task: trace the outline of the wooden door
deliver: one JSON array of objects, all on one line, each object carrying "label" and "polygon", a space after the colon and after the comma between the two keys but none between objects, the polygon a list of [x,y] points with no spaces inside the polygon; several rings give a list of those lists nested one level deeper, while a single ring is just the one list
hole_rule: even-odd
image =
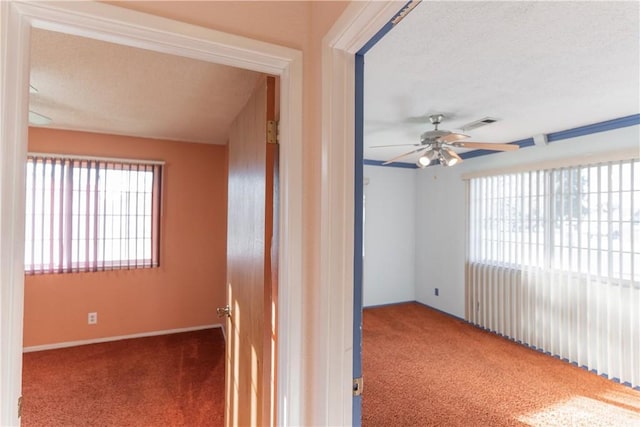
[{"label": "wooden door", "polygon": [[277,271],[272,264],[277,261],[277,243],[274,239],[274,209],[276,204],[274,197],[277,181],[274,177],[277,157],[277,145],[267,143],[267,120],[275,120],[275,78],[267,77],[261,80],[253,94],[234,122],[230,132],[228,152],[227,301],[231,311],[226,323],[227,338],[226,355],[226,383],[225,426],[273,426],[275,414],[275,365],[275,306]]}]

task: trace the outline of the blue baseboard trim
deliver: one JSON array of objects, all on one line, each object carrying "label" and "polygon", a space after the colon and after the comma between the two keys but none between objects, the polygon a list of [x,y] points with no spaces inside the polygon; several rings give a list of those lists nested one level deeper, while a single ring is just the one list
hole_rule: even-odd
[{"label": "blue baseboard trim", "polygon": [[429,305],[416,300],[414,302],[424,307],[429,309],[440,313],[453,319],[464,322],[465,323],[469,323],[464,319],[462,318],[442,310],[441,310]]},{"label": "blue baseboard trim", "polygon": [[382,308],[400,305],[418,302],[414,300],[408,300],[406,301],[402,301],[398,302],[381,304],[364,306],[363,305],[363,309],[371,309]]},{"label": "blue baseboard trim", "polygon": [[400,305],[409,304],[416,304],[452,318],[453,319],[467,323],[473,326],[477,326],[470,323],[462,318],[447,312],[441,310],[416,300],[410,300],[406,301],[367,306],[363,309],[373,309],[382,308]]},{"label": "blue baseboard trim", "polygon": [[594,374],[598,375],[604,378],[635,390],[640,391],[640,386],[632,387],[630,383],[626,382],[621,382],[619,378],[609,376],[605,374],[601,374],[591,369],[584,365],[580,365],[567,359],[551,353],[535,346],[527,344],[519,340],[514,339],[506,335],[502,334],[490,329],[473,323],[469,321],[416,300],[412,301],[408,301],[370,306],[365,307],[365,309],[373,309],[412,303],[415,303],[428,309],[435,311],[453,319],[464,323],[475,328],[512,342],[532,350],[560,360],[561,361],[582,369]]},{"label": "blue baseboard trim", "polygon": [[626,382],[621,382],[619,378],[614,377],[610,377],[606,374],[600,373],[593,369],[589,369],[586,365],[579,365],[575,362],[570,361],[567,359],[538,347],[526,343],[485,327],[472,323],[464,319],[464,322],[476,328],[487,332],[491,334],[502,338],[532,350],[557,359],[561,361],[582,369],[611,381],[615,382],[635,390],[640,391],[640,386],[632,387],[630,383]]},{"label": "blue baseboard trim", "polygon": [[[363,208],[363,171],[366,161],[363,157],[364,139],[363,130],[364,126],[364,55],[370,49],[392,29],[415,5],[415,0],[410,0],[395,14],[393,18],[374,35],[355,55],[355,170],[354,177],[356,182],[354,193],[355,201],[354,206],[355,210],[354,221],[355,234],[354,239],[354,289],[353,348],[353,378],[362,377],[362,313],[363,289],[362,282]],[[354,396],[352,402],[352,426],[357,427],[362,426],[362,396]]]}]

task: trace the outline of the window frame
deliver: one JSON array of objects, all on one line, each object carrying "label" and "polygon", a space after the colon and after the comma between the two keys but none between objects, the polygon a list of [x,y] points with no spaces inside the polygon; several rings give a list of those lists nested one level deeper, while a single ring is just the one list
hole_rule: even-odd
[{"label": "window frame", "polygon": [[[569,275],[575,278],[614,283],[624,286],[637,286],[639,273],[634,267],[634,259],[640,252],[640,239],[634,239],[635,229],[640,227],[640,216],[637,220],[635,213],[640,211],[640,205],[633,199],[640,194],[640,188],[636,181],[640,180],[640,157],[600,162],[591,162],[583,164],[572,164],[565,167],[556,167],[514,171],[468,178],[468,200],[469,230],[467,240],[469,249],[467,258],[469,262],[519,270],[523,268],[540,269]],[[485,233],[474,235],[478,222],[475,217],[481,209],[474,205],[481,198],[475,194],[481,190],[473,187],[479,180],[489,179],[485,185],[493,185],[495,178],[532,176],[534,174],[543,174],[544,192],[542,196],[544,216],[543,220],[544,232],[542,241],[544,254],[542,260],[535,265],[516,255],[506,261],[498,259],[484,248],[480,249],[475,239],[482,239]],[[585,171],[589,178],[586,184],[586,193],[582,193],[583,187],[578,183],[577,191],[568,193],[570,199],[577,196],[578,202],[582,202],[581,197],[588,197],[596,193],[598,202],[606,195],[608,214],[603,219],[599,209],[596,221],[590,212],[586,218],[572,219],[566,221],[562,217],[567,201],[560,196],[561,206],[558,213],[557,196],[566,194],[555,187],[557,174],[567,173],[571,176],[576,175],[579,181]],[[592,251],[597,251],[597,256],[607,255],[606,271],[593,272],[589,266],[585,272],[580,261],[575,269],[571,259],[565,265],[560,252],[567,248],[570,258],[573,252],[587,252],[587,264]],[[630,242],[627,250],[620,242],[617,247],[612,245],[613,240],[610,231],[617,223],[620,237],[623,229],[627,224],[632,236],[627,236]],[[579,244],[584,230],[580,229],[586,222],[588,229],[587,235],[591,240],[591,223],[596,223],[598,242],[596,246]],[[573,235],[569,230],[569,244],[564,240],[562,234],[567,223],[577,227],[578,244],[572,244],[571,239]],[[623,171],[624,165],[629,165],[629,187],[624,191]],[[608,231],[606,248],[602,248],[600,236],[602,227],[606,227]],[[596,192],[592,191],[591,170],[595,166],[597,175]],[[618,166],[617,191],[612,182],[612,170]],[[630,269],[628,274],[623,266],[623,258],[626,254],[630,257]],[[622,220],[624,214],[622,205],[628,201],[629,220]],[[611,199],[618,196],[617,216],[612,214],[614,208]],[[556,235],[555,224],[561,222],[559,229],[561,234],[559,243]],[[603,190],[601,186],[602,175],[609,173]],[[569,215],[573,214],[574,204],[569,200]],[[629,193],[627,201],[623,201],[622,193]],[[486,203],[490,198],[483,196],[480,203]],[[530,205],[527,211],[521,211],[521,217],[532,209]],[[560,178],[560,184],[563,188],[566,183]],[[614,262],[619,263],[619,268],[616,272]],[[603,263],[599,262],[598,270],[603,268]],[[505,239],[497,244],[505,246]],[[519,199],[532,198],[530,194]],[[587,208],[594,209],[588,201]],[[529,237],[535,235],[529,230]],[[525,222],[519,218],[521,226]],[[482,219],[487,221],[486,214]],[[518,243],[525,245],[522,240]],[[527,242],[530,247],[534,244]]]},{"label": "window frame", "polygon": [[[160,267],[160,244],[164,161],[29,152],[25,164],[25,175],[31,169],[33,178],[25,177],[25,252],[24,256],[25,274],[30,275],[154,268]],[[107,209],[107,198],[113,198],[115,194],[121,197],[119,204],[128,206],[135,197],[135,208],[121,208],[118,216]],[[122,181],[117,188],[109,187],[106,177],[112,171],[120,171],[123,180],[126,174],[126,182]],[[37,215],[34,202],[38,191],[42,192],[40,206],[43,219],[41,227],[36,234],[35,220]],[[37,240],[48,243],[50,251],[46,260],[43,247],[39,259],[33,256]],[[41,167],[41,188],[35,181],[37,167],[29,167],[29,164],[49,165],[50,179],[45,178],[45,166]],[[110,215],[118,224],[119,234],[115,237],[115,232],[110,227],[108,238],[106,219]],[[119,251],[111,249],[107,252],[106,244],[107,240],[120,240]],[[140,173],[151,173],[151,182],[138,183]],[[45,233],[44,218],[50,218],[50,228]],[[49,206],[45,206],[45,195],[49,191]],[[142,199],[143,209],[138,209],[138,201]],[[128,233],[130,228],[137,230],[133,236]],[[133,246],[135,254],[143,256],[131,256],[130,251]],[[53,200],[54,195],[60,199],[56,206]],[[53,217],[60,221],[54,227]],[[73,251],[74,238],[78,249]],[[53,211],[54,206],[59,209],[57,215]],[[138,222],[140,215],[144,216],[142,222]],[[135,227],[131,227],[131,221],[136,221]],[[82,236],[81,225],[86,227]],[[139,236],[138,227],[143,230]],[[84,206],[76,206],[81,201]],[[92,253],[88,252],[92,245]],[[84,174],[85,179],[79,178]]]}]

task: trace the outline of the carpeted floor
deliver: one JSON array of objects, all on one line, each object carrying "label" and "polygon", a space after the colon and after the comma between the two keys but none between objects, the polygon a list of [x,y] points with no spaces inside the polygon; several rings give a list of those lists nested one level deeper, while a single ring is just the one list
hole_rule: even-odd
[{"label": "carpeted floor", "polygon": [[199,331],[89,345],[24,354],[22,426],[224,426],[224,341],[220,328]]},{"label": "carpeted floor", "polygon": [[[364,310],[363,326],[363,371],[365,386],[363,397],[363,426],[369,426],[640,426],[640,392],[618,384],[561,361],[522,346],[415,303]],[[224,418],[224,342],[220,329],[216,329],[24,354],[22,426],[222,426]]]},{"label": "carpeted floor", "polygon": [[363,426],[515,426],[520,425],[543,426],[640,426],[640,392],[469,325],[462,321],[415,303],[365,309],[363,321]]}]

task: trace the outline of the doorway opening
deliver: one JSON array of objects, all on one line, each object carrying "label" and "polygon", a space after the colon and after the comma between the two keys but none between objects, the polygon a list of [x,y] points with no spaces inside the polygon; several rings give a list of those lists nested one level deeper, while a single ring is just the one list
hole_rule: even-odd
[{"label": "doorway opening", "polygon": [[[30,110],[53,118],[49,125],[29,127],[29,151],[39,153],[36,169],[26,175],[29,188],[42,188],[27,198],[27,212],[45,212],[45,217],[66,218],[66,221],[29,221],[27,225],[27,255],[34,255],[33,269],[47,274],[26,274],[23,339],[25,353],[155,335],[182,334],[221,325],[212,308],[225,305],[227,226],[227,193],[228,155],[225,133],[265,75],[256,72],[34,28],[31,32],[30,87],[38,90],[30,95]],[[46,405],[51,411],[34,411],[40,404],[59,398],[61,404],[70,384],[84,383],[82,397],[71,399],[64,414],[120,400],[112,395],[120,390],[99,385],[103,383],[126,388],[126,377],[121,384],[116,370],[93,375],[81,372],[111,363],[121,367],[119,351],[94,360],[91,367],[72,363],[74,350],[70,349],[47,355],[26,354],[23,363],[23,422],[33,424],[35,417],[65,424],[56,406]],[[201,371],[207,385],[185,376],[171,396],[186,403],[180,407],[188,425],[200,418],[222,419],[219,402],[224,403],[224,374],[214,378]],[[118,404],[113,410],[76,413],[88,422],[119,424],[117,418],[126,408]],[[161,419],[173,402],[152,405],[147,399],[129,413]],[[56,354],[60,357],[54,379],[46,387],[38,383],[36,371]],[[153,252],[160,255],[160,262],[144,264],[145,233],[149,244],[147,228],[157,230]],[[163,162],[154,179],[136,172],[141,161]],[[199,401],[181,395],[181,389],[209,387],[209,397]],[[141,202],[145,182],[156,192],[156,209],[149,200]],[[141,396],[155,389],[142,373],[155,371],[140,369]],[[220,373],[213,361],[205,365],[208,355],[193,362],[202,369]],[[58,235],[63,247],[42,245],[44,238]],[[118,257],[137,255],[127,268],[118,268]],[[151,219],[154,211],[159,227],[142,226],[142,219]],[[168,388],[177,383],[171,374],[163,374]],[[62,181],[63,169],[73,172],[73,181]],[[156,361],[159,372],[172,354]],[[76,155],[85,160],[67,163],[68,155]],[[63,194],[74,202],[56,204]],[[205,348],[209,342],[194,340],[194,346]],[[51,179],[38,170],[52,168]],[[54,275],[47,260],[53,261],[53,269],[64,273]],[[211,338],[220,341],[222,333],[218,330]],[[119,346],[115,343],[98,347],[108,349]],[[87,324],[86,315],[93,312],[93,320]],[[224,352],[216,359],[224,366]],[[48,192],[56,191],[49,204]],[[211,342],[212,351],[220,347]]]},{"label": "doorway opening", "polygon": [[[419,4],[419,1],[409,1],[396,11],[380,29],[365,43],[355,52],[354,73],[355,89],[354,102],[355,106],[354,175],[354,232],[353,311],[353,367],[354,389],[357,382],[365,384],[362,364],[363,320],[364,286],[364,249],[365,229],[364,219],[365,199],[364,188],[369,179],[364,176],[364,141],[365,55],[372,48],[390,31]],[[354,393],[352,408],[352,424],[359,427],[362,423],[362,398],[361,393]]]},{"label": "doorway opening", "polygon": [[[289,284],[301,282],[301,213],[302,151],[299,143],[302,132],[301,53],[295,50],[155,17],[103,4],[36,4],[2,3],[2,39],[13,41],[3,48],[3,63],[14,64],[7,68],[2,83],[3,122],[0,130],[3,142],[2,173],[2,205],[14,207],[1,212],[3,259],[12,261],[1,271],[3,284],[2,307],[2,371],[7,373],[1,384],[0,423],[10,425],[18,424],[17,407],[21,389],[22,323],[24,304],[24,182],[23,169],[27,151],[27,120],[29,81],[29,41],[32,28],[55,31],[226,65],[278,76],[280,80],[281,122],[280,135],[281,151],[280,186],[281,198],[280,215],[287,218],[287,227],[280,228],[280,308],[278,330],[278,366],[299,366],[301,339],[299,330],[290,326],[302,323],[297,310],[287,310],[290,304],[301,305],[301,293]],[[294,403],[296,409],[303,394],[298,388],[300,372],[290,370],[278,372],[278,402]],[[290,406],[277,408],[281,419],[293,422],[296,415]]]}]

